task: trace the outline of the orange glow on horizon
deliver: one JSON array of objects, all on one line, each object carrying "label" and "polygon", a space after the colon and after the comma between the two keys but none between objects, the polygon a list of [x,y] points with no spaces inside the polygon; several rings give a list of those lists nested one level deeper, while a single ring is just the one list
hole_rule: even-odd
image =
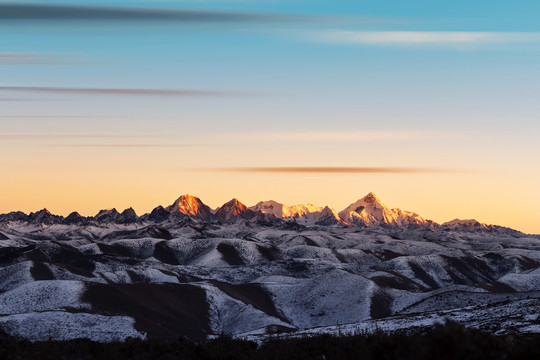
[{"label": "orange glow on horizon", "polygon": [[[473,218],[483,223],[505,226],[529,233],[540,233],[540,189],[540,170],[531,166],[536,160],[533,142],[514,143],[511,149],[495,146],[499,139],[462,141],[457,149],[454,139],[426,139],[414,139],[403,152],[403,143],[388,142],[378,146],[380,140],[373,140],[358,156],[358,144],[354,142],[337,143],[329,147],[316,143],[310,144],[284,143],[272,148],[272,141],[255,145],[247,140],[234,142],[234,146],[223,148],[98,148],[67,148],[35,145],[22,146],[18,143],[0,143],[0,151],[6,154],[17,152],[17,157],[4,156],[0,160],[0,166],[3,170],[0,191],[0,212],[23,211],[27,213],[46,208],[57,214],[65,216],[74,211],[90,217],[105,208],[123,209],[133,207],[139,215],[149,212],[158,205],[169,206],[183,193],[194,194],[214,209],[235,197],[249,207],[263,200],[273,199],[287,205],[304,204],[327,205],[339,212],[372,190],[389,207],[417,213],[424,218],[440,223],[452,220]],[[204,168],[295,168],[300,162],[310,171],[294,172],[217,172],[194,170]],[[391,168],[424,169],[463,169],[455,172],[381,172],[329,171],[335,169]],[[489,154],[470,156],[478,147],[493,149]],[[319,164],[333,164],[332,169]]]}]

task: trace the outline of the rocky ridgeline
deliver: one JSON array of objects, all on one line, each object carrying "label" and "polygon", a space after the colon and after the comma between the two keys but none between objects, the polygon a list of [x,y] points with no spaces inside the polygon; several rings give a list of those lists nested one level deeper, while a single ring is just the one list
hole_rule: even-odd
[{"label": "rocky ridgeline", "polygon": [[180,196],[174,203],[166,207],[158,206],[149,213],[139,216],[132,207],[120,212],[113,208],[99,211],[95,216],[85,217],[74,211],[66,217],[52,214],[46,209],[28,214],[18,211],[0,215],[0,223],[20,222],[38,225],[50,225],[57,224],[87,226],[109,224],[135,224],[146,225],[167,223],[168,224],[182,224],[188,222],[212,224],[225,224],[248,223],[260,225],[295,228],[314,226],[341,226],[403,228],[424,228],[435,230],[482,231],[521,234],[517,231],[501,226],[484,224],[474,220],[454,220],[441,224],[428,220],[413,212],[390,208],[383,204],[375,194],[370,193],[338,213],[328,206],[318,207],[312,204],[289,206],[273,201],[262,201],[249,208],[235,198],[216,209],[212,209],[196,197],[188,194]]}]

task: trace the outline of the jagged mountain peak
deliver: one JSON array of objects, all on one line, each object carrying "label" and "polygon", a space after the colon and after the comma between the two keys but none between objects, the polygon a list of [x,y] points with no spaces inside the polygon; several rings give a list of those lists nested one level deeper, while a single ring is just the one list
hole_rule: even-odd
[{"label": "jagged mountain peak", "polygon": [[107,209],[103,209],[98,212],[95,217],[99,217],[105,215],[115,215],[119,214],[116,208],[109,208]]},{"label": "jagged mountain peak", "polygon": [[229,208],[241,209],[244,210],[248,207],[235,198],[233,198],[222,206],[220,209]]},{"label": "jagged mountain peak", "polygon": [[252,218],[257,214],[252,210],[248,209],[247,206],[242,203],[235,198],[232,199],[219,208],[215,213],[216,219],[223,221],[228,221],[234,218],[240,217],[246,219]]},{"label": "jagged mountain peak", "polygon": [[384,205],[374,193],[370,192],[370,193],[350,205],[339,213],[340,218],[347,222],[355,224],[361,224],[368,225],[382,223],[394,223],[393,219],[394,215],[391,209]]},{"label": "jagged mountain peak", "polygon": [[317,216],[315,224],[317,225],[326,226],[338,224],[344,224],[344,221],[340,218],[338,213],[333,209],[328,206],[325,206],[323,210]]},{"label": "jagged mountain peak", "polygon": [[122,223],[133,223],[138,221],[139,219],[135,211],[131,206],[120,213],[117,218],[117,222]]},{"label": "jagged mountain peak", "polygon": [[130,208],[127,208],[123,211],[122,211],[121,215],[124,216],[137,216],[135,211],[132,207],[128,207]]},{"label": "jagged mountain peak", "polygon": [[40,210],[35,212],[30,213],[30,216],[35,215],[33,216],[42,215],[52,215],[52,213],[46,208],[44,208]]},{"label": "jagged mountain peak", "polygon": [[387,208],[377,196],[372,192],[371,192],[359,200],[357,201],[366,204],[368,204],[374,206],[384,207]]},{"label": "jagged mountain peak", "polygon": [[170,206],[169,207],[171,211],[174,211],[180,209],[187,211],[190,211],[198,208],[202,203],[202,202],[198,197],[192,196],[189,194],[184,194],[186,195],[182,195]]},{"label": "jagged mountain peak", "polygon": [[74,224],[79,223],[85,219],[84,217],[77,212],[76,211],[72,211],[64,220],[64,223],[67,224]]},{"label": "jagged mountain peak", "polygon": [[353,203],[339,213],[341,219],[348,223],[368,226],[373,225],[425,225],[431,223],[415,213],[398,209],[391,209],[384,204],[373,192],[367,193],[367,195]]},{"label": "jagged mountain peak", "polygon": [[233,223],[242,220],[253,222],[259,222],[279,220],[279,224],[294,222],[306,226],[314,225],[327,226],[333,225],[386,226],[412,227],[441,228],[445,230],[472,231],[493,231],[510,233],[512,229],[482,223],[474,219],[461,220],[456,218],[441,225],[425,219],[416,213],[386,206],[373,192],[369,193],[338,213],[328,206],[320,207],[309,203],[291,206],[285,205],[274,200],[261,201],[249,208],[235,197],[214,211],[197,197],[190,194],[181,195],[173,204],[167,207],[159,206],[153,209],[151,213],[139,217],[133,208],[129,207],[120,213],[114,208],[100,210],[94,217],[85,217],[74,211],[66,217],[52,214],[47,208],[26,215],[22,212],[12,212],[8,214],[0,214],[0,223],[19,221],[35,224],[78,224],[83,225],[99,223],[134,224],[134,223],[147,224],[169,221],[176,223],[180,220],[191,221],[195,219],[208,223],[223,222]]},{"label": "jagged mountain peak", "polygon": [[93,218],[97,221],[101,223],[115,222],[119,219],[120,215],[120,213],[115,209],[117,208],[110,208],[108,209],[104,209],[99,211],[97,215]]},{"label": "jagged mountain peak", "polygon": [[145,217],[150,220],[156,222],[161,222],[166,220],[169,218],[170,214],[163,206],[159,205],[151,211],[151,213],[144,216]]},{"label": "jagged mountain peak", "polygon": [[456,218],[456,219],[446,222],[442,224],[443,226],[447,225],[451,226],[452,225],[472,225],[483,224],[481,223],[475,219],[460,219]]},{"label": "jagged mountain peak", "polygon": [[59,216],[53,215],[48,209],[44,208],[43,209],[36,212],[30,213],[28,216],[28,221],[33,223],[40,224],[51,224],[59,222],[62,218]]},{"label": "jagged mountain peak", "polygon": [[212,212],[211,208],[206,205],[197,197],[187,194],[181,196],[171,205],[164,209],[171,214],[179,213],[193,217],[199,218],[205,220],[209,220],[212,216]]}]

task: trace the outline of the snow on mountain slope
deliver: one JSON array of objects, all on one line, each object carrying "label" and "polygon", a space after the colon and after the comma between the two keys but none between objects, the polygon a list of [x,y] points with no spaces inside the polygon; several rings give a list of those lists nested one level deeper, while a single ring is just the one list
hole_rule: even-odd
[{"label": "snow on mountain slope", "polygon": [[0,317],[0,326],[4,331],[10,335],[30,339],[34,341],[46,341],[51,339],[60,340],[67,340],[81,338],[86,338],[95,341],[107,342],[110,341],[121,341],[131,338],[146,338],[145,334],[136,330],[134,326],[135,322],[134,319],[126,316],[108,316],[86,313],[75,313],[56,311],[48,311],[46,312],[40,312],[17,314]]},{"label": "snow on mountain slope", "polygon": [[[413,313],[398,314],[382,319],[371,319],[363,321],[301,330],[280,335],[285,338],[297,338],[325,334],[336,336],[351,335],[362,333],[389,332],[417,331],[430,328],[437,324],[442,324],[449,320],[459,322],[467,327],[481,329],[498,335],[520,333],[540,333],[540,327],[537,323],[538,316],[536,315],[540,293],[529,294],[529,298],[518,298],[509,301],[512,297],[508,294],[504,294],[504,298],[500,297],[494,301],[486,304],[463,306],[463,301],[475,304],[470,297],[470,293],[459,292],[456,296],[461,296],[461,304],[456,308],[446,308],[442,310],[430,310]],[[267,334],[254,332],[241,334],[238,337],[254,341],[259,341],[269,338]]]},{"label": "snow on mountain slope", "polygon": [[48,281],[37,281],[25,284],[5,293],[0,294],[0,308],[3,314],[13,314],[62,309],[66,307],[79,308],[85,308],[84,304],[81,302],[80,298],[84,290],[84,283],[75,281],[60,281],[50,280]]},{"label": "snow on mountain slope", "polygon": [[33,266],[33,261],[23,261],[21,262],[17,262],[11,265],[3,264],[0,268],[0,291],[8,291],[16,288],[27,283],[33,282],[34,278],[31,273],[31,270]]},{"label": "snow on mountain slope", "polygon": [[267,301],[260,295],[265,291],[257,284],[233,285],[227,284],[215,283],[203,285],[207,293],[208,300],[211,305],[210,313],[211,319],[211,326],[215,335],[224,334],[234,334],[247,331],[265,330],[269,326],[280,326],[288,328],[293,326],[279,317],[283,316],[277,313],[271,300]]},{"label": "snow on mountain slope", "polygon": [[258,203],[254,206],[250,207],[251,210],[256,211],[260,211],[264,213],[272,214],[280,218],[300,218],[313,219],[316,217],[313,215],[320,213],[324,208],[309,204],[305,204],[290,206],[285,205],[272,200],[268,201],[262,201]]},{"label": "snow on mountain slope", "polygon": [[341,324],[368,319],[370,318],[371,296],[374,289],[374,284],[366,278],[338,270],[335,270],[323,275],[308,279],[303,279],[294,285],[286,284],[265,284],[275,298],[276,306],[292,324],[300,328],[307,328],[335,324]]},{"label": "snow on mountain slope", "polygon": [[[334,225],[370,227],[390,226],[405,229],[423,227],[433,230],[437,228],[469,232],[480,231],[510,234],[518,237],[521,232],[505,227],[480,223],[475,220],[454,220],[440,225],[430,220],[425,219],[416,213],[395,208],[391,209],[382,203],[375,194],[370,193],[338,213],[328,206],[321,207],[310,204],[288,206],[272,200],[260,202],[249,208],[235,199],[213,210],[202,202],[199,198],[188,194],[180,196],[174,203],[166,208],[160,205],[153,209],[151,213],[138,216],[132,208],[125,209],[121,214],[115,209],[102,210],[93,217],[85,217],[75,212],[65,217],[52,214],[46,209],[27,215],[22,212],[13,212],[6,214],[0,214],[0,229],[8,226],[14,236],[17,226],[22,226],[28,238],[28,226],[34,226],[36,230],[32,238],[44,240],[47,235],[48,240],[72,238],[74,234],[51,232],[50,228],[62,229],[62,226],[72,226],[73,232],[79,232],[79,236],[86,238],[100,236],[95,233],[102,228],[101,233],[107,234],[113,226],[120,231],[139,229],[144,225],[152,227],[166,223],[181,226],[185,224],[219,224],[245,222],[261,225],[276,226],[297,230],[303,226],[320,226],[325,227]],[[46,226],[48,230],[45,236],[40,232]],[[11,235],[2,233],[0,239]],[[91,233],[86,232],[91,227]]]},{"label": "snow on mountain slope", "polygon": [[315,219],[315,225],[326,226],[334,225],[339,224],[345,224],[347,223],[340,218],[338,213],[333,209],[327,206],[318,214],[318,215]]},{"label": "snow on mountain slope", "polygon": [[[113,223],[72,215],[72,222],[29,222],[18,214],[4,216],[0,226],[3,236],[0,240],[0,315],[0,327],[8,333],[34,339],[87,337],[101,341],[148,336],[174,339],[184,336],[200,340],[223,332],[235,335],[273,331],[315,331],[320,326],[332,328],[340,324],[366,324],[403,327],[441,318],[436,312],[452,311],[470,322],[472,318],[462,316],[469,308],[486,317],[481,324],[496,324],[500,317],[485,310],[488,305],[498,306],[511,316],[513,310],[521,317],[521,310],[501,303],[506,299],[522,301],[540,291],[540,238],[493,226],[479,228],[473,223],[433,226],[415,214],[387,207],[371,194],[348,207],[348,215],[358,226],[347,224],[329,207],[282,207],[266,202],[267,213],[255,212],[234,199],[213,212],[197,198],[185,195],[170,206],[136,218],[134,212],[103,212],[102,216],[113,215]],[[528,310],[540,312],[540,303],[527,302]],[[280,220],[276,214],[294,216]],[[256,213],[253,219],[245,215]]]},{"label": "snow on mountain slope", "polygon": [[425,225],[429,222],[418,215],[418,214],[398,209],[391,209],[384,205],[376,195],[370,192],[370,193],[361,199],[350,205],[339,213],[340,218],[346,222],[353,224],[358,224],[367,226],[374,225],[389,224],[406,225],[410,224],[419,225]]},{"label": "snow on mountain slope", "polygon": [[395,222],[395,214],[378,199],[373,193],[369,193],[369,194],[354,203],[353,203],[346,208],[339,212],[339,216],[345,221],[355,224],[369,225],[382,223],[387,224]]},{"label": "snow on mountain slope", "polygon": [[489,230],[490,228],[488,224],[481,223],[474,219],[461,220],[459,219],[454,219],[454,220],[443,223],[442,226],[449,229],[456,230],[463,230],[467,231],[478,230]]}]

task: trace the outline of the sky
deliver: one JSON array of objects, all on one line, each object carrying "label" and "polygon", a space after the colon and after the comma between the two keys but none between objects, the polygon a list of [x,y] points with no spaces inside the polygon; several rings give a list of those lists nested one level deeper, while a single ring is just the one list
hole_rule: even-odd
[{"label": "sky", "polygon": [[63,216],[75,210],[90,216],[105,208],[133,208],[141,215],[159,205],[167,205],[188,192],[214,208],[235,197],[247,205],[271,199],[290,205],[308,203],[342,209],[372,191],[388,206],[416,212],[436,222],[470,218],[540,234],[540,25],[537,20],[539,1],[390,1],[257,0],[155,1],[34,1],[0,2],[0,212],[49,210]]}]

